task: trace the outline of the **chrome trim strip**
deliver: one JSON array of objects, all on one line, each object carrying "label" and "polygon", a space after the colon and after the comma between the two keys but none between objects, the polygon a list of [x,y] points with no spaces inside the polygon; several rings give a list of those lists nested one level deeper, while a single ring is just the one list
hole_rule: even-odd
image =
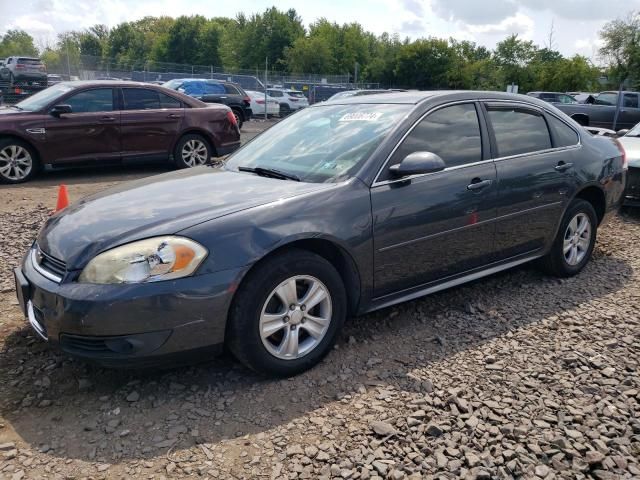
[{"label": "chrome trim strip", "polygon": [[515,159],[523,157],[527,157],[546,154],[549,153],[555,153],[567,150],[576,150],[582,147],[581,143],[576,145],[565,147],[559,147],[553,148],[532,152],[523,153],[509,156],[499,157],[494,158],[493,161],[497,162],[501,162],[507,160]]},{"label": "chrome trim strip", "polygon": [[36,332],[43,340],[48,341],[48,339],[43,329],[35,318],[35,314],[33,304],[30,299],[27,304],[27,311],[29,323]]},{"label": "chrome trim strip", "polygon": [[45,134],[45,128],[27,128],[26,131],[27,133],[34,134]]},{"label": "chrome trim strip", "polygon": [[534,211],[552,207],[560,205],[564,202],[559,201],[533,207],[528,209],[510,213],[497,217],[496,220],[500,220],[509,218],[524,214],[527,214]]},{"label": "chrome trim strip", "polygon": [[46,278],[55,282],[59,284],[62,280],[62,278],[42,268],[37,261],[36,252],[35,248],[32,248],[31,251],[30,258],[32,265],[36,271]]},{"label": "chrome trim strip", "polygon": [[400,182],[407,182],[405,181],[427,176],[434,175],[442,174],[442,173],[485,164],[488,164],[494,162],[492,158],[487,160],[483,160],[466,164],[448,167],[441,171],[422,174],[418,174],[404,177],[398,179],[390,180],[385,180],[372,184],[372,188],[374,187],[386,185],[395,183]]},{"label": "chrome trim strip", "polygon": [[[481,278],[519,265],[534,260],[542,255],[531,255],[524,258],[499,265],[461,277],[436,285],[422,289],[388,301],[376,306],[368,311],[378,310],[393,305],[418,298]],[[384,296],[372,299],[373,302],[395,294],[389,294]]]}]

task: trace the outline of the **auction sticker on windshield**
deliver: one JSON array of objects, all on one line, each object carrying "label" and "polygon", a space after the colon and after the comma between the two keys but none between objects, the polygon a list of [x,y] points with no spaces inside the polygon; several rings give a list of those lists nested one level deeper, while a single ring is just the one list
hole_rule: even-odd
[{"label": "auction sticker on windshield", "polygon": [[383,114],[380,112],[373,112],[369,113],[365,112],[351,112],[353,113],[348,113],[341,117],[339,121],[375,121]]}]

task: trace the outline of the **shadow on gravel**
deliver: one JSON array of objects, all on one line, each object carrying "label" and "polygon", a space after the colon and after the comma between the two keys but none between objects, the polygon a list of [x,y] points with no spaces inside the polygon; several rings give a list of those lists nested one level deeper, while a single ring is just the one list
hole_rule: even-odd
[{"label": "shadow on gravel", "polygon": [[613,294],[624,286],[632,275],[632,269],[624,260],[609,255],[607,244],[599,247],[594,259],[580,276],[563,280],[550,278],[527,266],[464,286],[351,320],[347,325],[337,348],[316,368],[293,379],[281,380],[263,379],[248,371],[226,356],[195,366],[155,372],[131,372],[100,369],[56,354],[24,328],[10,335],[0,353],[0,409],[10,429],[33,447],[55,457],[114,463],[119,460],[163,457],[171,447],[174,455],[198,443],[214,444],[223,440],[261,432],[288,423],[356,392],[375,385],[407,391],[423,388],[411,373],[416,369],[429,372],[433,365],[456,354],[581,305]]}]

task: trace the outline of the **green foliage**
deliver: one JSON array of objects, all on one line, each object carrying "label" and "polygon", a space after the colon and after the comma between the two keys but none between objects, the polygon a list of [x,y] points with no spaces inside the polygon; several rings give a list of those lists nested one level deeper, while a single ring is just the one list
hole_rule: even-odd
[{"label": "green foliage", "polygon": [[[562,91],[599,89],[597,81],[602,72],[585,57],[577,56],[566,58],[551,48],[541,48],[512,34],[496,45],[493,51],[465,40],[431,38],[405,39],[385,33],[377,36],[367,31],[357,22],[339,24],[320,17],[305,30],[302,20],[294,9],[284,10],[272,7],[250,16],[240,13],[234,18],[219,17],[207,18],[201,15],[170,17],[146,17],[136,21],[122,23],[110,29],[99,24],[85,30],[60,34],[56,45],[38,52],[30,35],[21,30],[10,30],[0,38],[0,58],[14,54],[35,55],[40,54],[51,70],[71,71],[81,60],[84,65],[93,57],[96,69],[108,64],[112,70],[153,68],[153,62],[222,67],[228,71],[241,69],[262,72],[267,58],[270,70],[300,74],[304,73],[348,75],[353,79],[357,67],[359,81],[379,83],[383,86],[390,86],[425,89],[480,89],[505,90],[510,83],[519,84],[519,91],[543,90]],[[610,76],[617,81],[627,79],[633,84],[640,84],[640,14],[632,13],[629,17],[606,24],[600,34],[603,41],[601,55],[608,65]]]},{"label": "green foliage", "polygon": [[35,46],[33,38],[26,32],[22,30],[9,30],[0,38],[0,58],[5,58],[9,56],[23,55],[26,56],[38,56],[38,51]]},{"label": "green foliage", "polygon": [[618,19],[605,24],[600,34],[603,44],[600,50],[600,54],[609,65],[610,73],[610,77],[618,84],[627,81],[634,85],[640,83],[640,12],[633,12],[625,19]]}]

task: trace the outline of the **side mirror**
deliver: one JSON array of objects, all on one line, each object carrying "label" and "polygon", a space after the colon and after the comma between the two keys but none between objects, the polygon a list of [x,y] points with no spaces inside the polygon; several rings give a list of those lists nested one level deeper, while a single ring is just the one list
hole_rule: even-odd
[{"label": "side mirror", "polygon": [[56,105],[50,110],[50,114],[55,117],[59,118],[60,116],[64,114],[68,114],[72,113],[72,108],[70,105],[64,104],[58,104],[60,105]]},{"label": "side mirror", "polygon": [[393,176],[399,178],[412,175],[432,173],[444,170],[446,166],[442,158],[431,152],[413,152],[408,155],[398,164],[391,166],[389,170]]},{"label": "side mirror", "polygon": [[629,132],[629,129],[621,129],[616,132],[616,135],[619,137],[621,137],[625,135]]}]

